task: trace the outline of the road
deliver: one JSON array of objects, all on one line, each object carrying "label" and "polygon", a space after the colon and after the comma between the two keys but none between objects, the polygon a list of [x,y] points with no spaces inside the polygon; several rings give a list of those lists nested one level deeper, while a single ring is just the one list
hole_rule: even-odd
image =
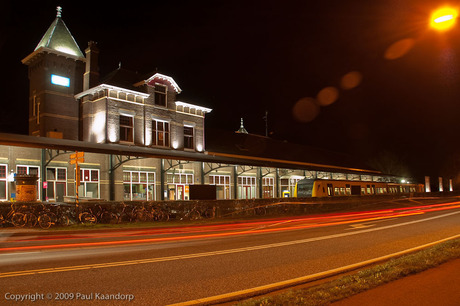
[{"label": "road", "polygon": [[67,300],[66,304],[103,303],[125,303],[132,298],[131,305],[166,305],[220,295],[320,273],[410,249],[460,234],[460,203],[457,198],[443,201],[429,199],[399,203],[396,208],[386,208],[373,211],[340,213],[323,215],[286,217],[231,223],[161,228],[79,232],[44,235],[39,231],[16,236],[4,231],[0,239],[0,303],[5,304],[17,304],[20,299],[39,305],[62,299]]}]

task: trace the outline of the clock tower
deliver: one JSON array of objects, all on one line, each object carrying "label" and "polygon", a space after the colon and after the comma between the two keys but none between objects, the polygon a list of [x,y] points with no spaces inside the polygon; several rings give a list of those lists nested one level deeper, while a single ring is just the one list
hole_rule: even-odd
[{"label": "clock tower", "polygon": [[57,16],[32,53],[22,60],[22,63],[28,66],[28,73],[30,85],[29,94],[29,135],[79,140],[79,105],[74,96],[83,90],[83,76],[85,68],[85,57],[62,19],[62,8],[57,6]]}]

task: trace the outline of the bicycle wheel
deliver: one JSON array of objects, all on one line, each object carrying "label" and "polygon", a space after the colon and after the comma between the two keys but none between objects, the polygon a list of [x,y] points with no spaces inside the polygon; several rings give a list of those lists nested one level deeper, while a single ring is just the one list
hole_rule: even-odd
[{"label": "bicycle wheel", "polygon": [[118,222],[118,218],[116,214],[109,212],[104,212],[100,215],[99,220],[100,223],[109,224],[115,224]]},{"label": "bicycle wheel", "polygon": [[133,221],[136,222],[144,222],[149,221],[152,219],[152,215],[147,212],[147,211],[140,209],[135,209],[133,213],[134,219]]},{"label": "bicycle wheel", "polygon": [[26,213],[24,217],[25,219],[25,225],[28,227],[35,227],[37,225],[38,219],[36,215],[32,213]]},{"label": "bicycle wheel", "polygon": [[161,210],[160,212],[160,216],[159,221],[163,221],[164,222],[169,221],[170,217],[169,213],[167,211]]},{"label": "bicycle wheel", "polygon": [[64,215],[62,215],[58,216],[58,218],[57,223],[61,226],[69,226],[71,222],[70,223],[70,218],[68,216]]},{"label": "bicycle wheel", "polygon": [[132,221],[132,217],[131,214],[125,213],[127,212],[122,212],[118,218],[118,223],[128,223]]},{"label": "bicycle wheel", "polygon": [[96,224],[97,222],[97,218],[92,213],[86,212],[84,212],[80,214],[79,217],[80,222],[84,223],[85,224]]},{"label": "bicycle wheel", "polygon": [[169,214],[166,212],[162,210],[156,210],[152,212],[153,218],[154,221],[165,222],[169,220]]},{"label": "bicycle wheel", "polygon": [[11,221],[14,226],[18,227],[22,227],[24,226],[26,222],[25,217],[23,213],[14,213],[11,218]]},{"label": "bicycle wheel", "polygon": [[205,218],[213,218],[214,216],[214,212],[213,208],[207,208],[202,212],[202,216]]},{"label": "bicycle wheel", "polygon": [[255,207],[254,210],[255,215],[265,215],[266,213],[266,208],[262,206],[258,206],[260,207]]},{"label": "bicycle wheel", "polygon": [[197,210],[193,210],[189,213],[188,218],[188,219],[193,221],[194,220],[202,219],[200,214]]},{"label": "bicycle wheel", "polygon": [[52,223],[51,217],[48,214],[44,213],[45,214],[41,214],[38,218],[38,221],[39,227],[43,229],[49,229]]}]

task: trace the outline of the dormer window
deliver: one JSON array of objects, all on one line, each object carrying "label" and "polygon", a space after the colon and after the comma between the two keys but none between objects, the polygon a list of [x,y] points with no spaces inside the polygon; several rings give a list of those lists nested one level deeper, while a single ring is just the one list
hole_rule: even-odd
[{"label": "dormer window", "polygon": [[167,87],[164,85],[159,84],[155,84],[155,97],[154,95],[155,103],[156,105],[166,107],[166,101]]}]

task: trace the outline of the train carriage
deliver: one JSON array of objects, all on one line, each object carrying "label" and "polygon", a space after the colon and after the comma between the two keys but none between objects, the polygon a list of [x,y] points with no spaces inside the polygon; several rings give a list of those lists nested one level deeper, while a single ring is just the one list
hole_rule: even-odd
[{"label": "train carriage", "polygon": [[391,193],[408,193],[423,192],[423,184],[404,184],[379,182],[363,181],[335,180],[309,179],[303,179],[298,181],[295,188],[294,197],[319,197],[342,196],[358,196],[375,195]]}]

